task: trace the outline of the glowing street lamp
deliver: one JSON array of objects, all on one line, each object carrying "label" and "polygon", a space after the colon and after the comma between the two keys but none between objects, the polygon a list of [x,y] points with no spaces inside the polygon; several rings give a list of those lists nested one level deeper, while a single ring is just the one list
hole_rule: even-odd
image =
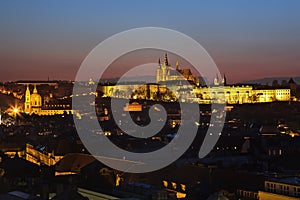
[{"label": "glowing street lamp", "polygon": [[19,113],[19,109],[17,108],[13,108],[13,111],[14,115],[20,114]]},{"label": "glowing street lamp", "polygon": [[15,106],[11,106],[8,110],[9,115],[13,116],[16,124],[18,124],[18,116],[20,116],[20,111],[21,111],[19,107],[16,105]]},{"label": "glowing street lamp", "polygon": [[7,111],[7,113],[15,118],[20,115],[21,110],[20,109],[16,104],[15,106],[11,106]]}]

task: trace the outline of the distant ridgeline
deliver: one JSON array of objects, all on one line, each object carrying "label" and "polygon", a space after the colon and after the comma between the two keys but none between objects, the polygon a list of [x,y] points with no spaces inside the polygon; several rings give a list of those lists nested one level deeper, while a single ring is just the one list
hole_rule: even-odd
[{"label": "distant ridgeline", "polygon": [[99,91],[103,97],[127,98],[138,99],[143,99],[161,101],[166,101],[197,102],[201,104],[220,103],[236,104],[253,103],[262,103],[278,101],[285,101],[296,100],[296,95],[297,85],[292,79],[284,85],[267,86],[251,84],[237,84],[231,85],[227,84],[225,74],[223,78],[215,77],[212,85],[201,85],[202,81],[193,75],[190,69],[186,68],[179,68],[179,64],[177,60],[176,67],[172,68],[168,60],[167,54],[165,54],[164,61],[161,65],[160,59],[156,72],[156,83],[154,84],[128,83],[110,84],[100,85]]}]

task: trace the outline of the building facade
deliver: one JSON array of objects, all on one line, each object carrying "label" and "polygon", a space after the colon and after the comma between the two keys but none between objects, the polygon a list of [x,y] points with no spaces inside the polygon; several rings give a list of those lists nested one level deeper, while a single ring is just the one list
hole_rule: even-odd
[{"label": "building facade", "polygon": [[220,99],[225,98],[226,103],[231,104],[257,103],[265,103],[279,101],[290,101],[291,97],[290,90],[289,88],[273,88],[257,89],[250,85],[226,85],[222,86],[216,85],[211,86],[207,86],[201,87],[201,86],[194,89],[194,93],[198,96],[200,96],[200,103],[209,103],[218,101]]},{"label": "building facade", "polygon": [[299,177],[288,177],[286,178],[280,178],[272,180],[265,181],[265,191],[259,191],[258,195],[260,200],[267,200],[272,199],[277,200],[275,199],[286,200],[295,200],[300,198],[300,181]]}]

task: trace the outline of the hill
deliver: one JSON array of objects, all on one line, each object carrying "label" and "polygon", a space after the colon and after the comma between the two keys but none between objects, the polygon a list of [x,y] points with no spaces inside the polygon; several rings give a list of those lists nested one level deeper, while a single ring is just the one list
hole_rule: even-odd
[{"label": "hill", "polygon": [[[280,85],[281,83],[281,82],[285,80],[285,81],[289,81],[289,80],[291,77],[275,77],[271,78],[267,78],[252,80],[242,82],[242,83],[247,84],[257,84],[268,85],[272,85],[272,82],[275,80],[277,80]],[[300,82],[300,77],[292,77],[293,78],[293,79],[299,86]]]},{"label": "hill", "polygon": [[1,110],[5,110],[12,106],[21,104],[21,101],[18,99],[10,95],[8,95],[0,93],[0,106]]}]

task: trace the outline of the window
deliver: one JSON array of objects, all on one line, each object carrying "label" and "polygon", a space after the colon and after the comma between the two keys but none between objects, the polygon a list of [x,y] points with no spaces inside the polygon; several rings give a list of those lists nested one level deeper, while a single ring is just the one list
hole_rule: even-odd
[{"label": "window", "polygon": [[168,182],[167,181],[163,181],[163,185],[164,187],[168,187]]},{"label": "window", "polygon": [[283,186],[281,184],[279,187],[279,193],[282,194],[283,194]]},{"label": "window", "polygon": [[181,185],[181,189],[182,191],[186,191],[186,185],[182,184]]},{"label": "window", "polygon": [[300,187],[295,187],[294,190],[294,194],[296,197],[300,197]]},{"label": "window", "polygon": [[173,188],[173,189],[177,189],[177,184],[173,182],[171,183]]}]

